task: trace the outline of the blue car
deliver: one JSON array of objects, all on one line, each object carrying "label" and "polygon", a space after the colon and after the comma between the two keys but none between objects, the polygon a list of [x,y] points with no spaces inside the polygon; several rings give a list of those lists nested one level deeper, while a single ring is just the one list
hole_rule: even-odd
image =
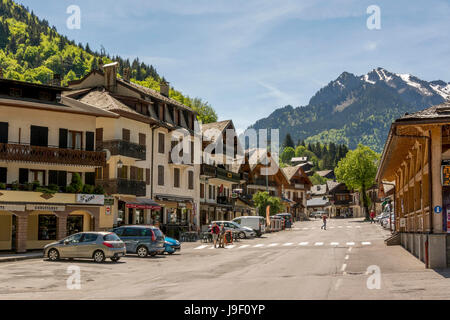
[{"label": "blue car", "polygon": [[164,242],[165,251],[162,253],[167,252],[168,254],[172,254],[176,252],[181,250],[181,245],[179,241],[175,239],[165,236],[165,244]]}]

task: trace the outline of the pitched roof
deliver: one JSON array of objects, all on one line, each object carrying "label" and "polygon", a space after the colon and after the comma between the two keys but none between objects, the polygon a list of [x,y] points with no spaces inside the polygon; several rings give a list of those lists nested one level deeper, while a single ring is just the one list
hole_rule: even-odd
[{"label": "pitched roof", "polygon": [[329,191],[331,191],[338,186],[342,184],[341,183],[334,181],[327,181],[327,186]]},{"label": "pitched roof", "polygon": [[322,184],[324,185],[313,185],[311,188],[310,193],[314,195],[322,195],[326,194],[327,190],[327,184]]},{"label": "pitched roof", "polygon": [[323,177],[328,175],[330,173],[334,171],[332,170],[321,170],[323,171],[319,171],[315,172],[320,176]]},{"label": "pitched roof", "polygon": [[419,120],[435,120],[450,119],[450,101],[443,102],[444,103],[430,107],[426,109],[410,114],[406,114],[400,118],[394,122],[401,122]]},{"label": "pitched roof", "polygon": [[329,202],[329,200],[328,199],[318,198],[313,198],[309,200],[307,200],[307,207],[318,206],[326,206]]},{"label": "pitched roof", "polygon": [[225,120],[223,121],[210,123],[202,124],[201,130],[202,128],[203,137],[207,139],[208,140],[214,140],[214,132],[209,132],[209,134],[205,134],[205,132],[212,129],[216,129],[222,133],[230,124],[233,125],[231,120]]}]

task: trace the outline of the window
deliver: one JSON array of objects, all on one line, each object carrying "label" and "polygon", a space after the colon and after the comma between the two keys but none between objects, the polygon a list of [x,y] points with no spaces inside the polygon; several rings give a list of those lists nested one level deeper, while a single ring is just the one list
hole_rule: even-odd
[{"label": "window", "polygon": [[175,188],[179,188],[180,186],[180,169],[178,168],[174,168],[174,186]]},{"label": "window", "polygon": [[96,173],[94,172],[86,172],[85,175],[85,184],[88,185],[95,186]]},{"label": "window", "polygon": [[115,234],[114,233],[111,233],[106,235],[103,237],[104,242],[105,241],[120,241],[120,238]]},{"label": "window", "polygon": [[54,215],[39,215],[38,220],[38,240],[56,240],[57,220],[56,216]]},{"label": "window", "polygon": [[6,184],[7,182],[7,168],[3,167],[0,167],[0,183],[2,183]]},{"label": "window", "polygon": [[67,218],[67,235],[70,235],[78,233],[82,231],[83,231],[83,223],[84,217],[81,215],[69,215]]},{"label": "window", "polygon": [[160,165],[159,167],[158,165],[158,185],[163,186],[164,186],[164,166]]},{"label": "window", "polygon": [[163,154],[165,153],[165,135],[162,133],[158,133],[158,153]]},{"label": "window", "polygon": [[20,168],[19,171],[19,184],[23,184],[28,183],[29,175],[29,171],[28,169]]},{"label": "window", "polygon": [[103,179],[103,168],[101,167],[97,168],[95,170],[95,178],[96,180],[100,180]]},{"label": "window", "polygon": [[128,177],[128,166],[124,166],[126,165],[122,166],[122,168],[117,168],[117,177],[121,179],[126,179],[127,181]]},{"label": "window", "polygon": [[123,228],[117,228],[119,229],[115,229],[113,230],[115,234],[119,235],[117,236],[122,236],[124,232],[125,229]]},{"label": "window", "polygon": [[122,129],[122,140],[129,142],[130,140],[130,130],[126,129]]},{"label": "window", "polygon": [[45,185],[45,171],[41,170],[29,170],[29,174],[28,181],[31,182],[39,181],[39,182],[41,186]]},{"label": "window", "polygon": [[123,236],[128,237],[135,237],[139,236],[139,229],[137,228],[125,228],[123,235]]},{"label": "window", "polygon": [[0,122],[0,143],[8,143],[8,126],[9,126],[7,122]]},{"label": "window", "polygon": [[30,145],[35,146],[41,146],[48,147],[48,128],[46,127],[34,126],[32,125],[30,129]]},{"label": "window", "polygon": [[85,233],[83,238],[81,242],[95,242],[97,240],[98,236],[97,234],[87,233]]},{"label": "window", "polygon": [[212,199],[212,186],[210,185],[208,185],[208,195],[209,199]]},{"label": "window", "polygon": [[192,171],[188,171],[188,188],[191,190],[195,189],[194,188],[194,172]]},{"label": "window", "polygon": [[78,233],[76,234],[75,234],[66,238],[64,242],[68,242],[72,244],[79,243],[81,239],[81,238],[83,235],[83,233]]},{"label": "window", "polygon": [[86,143],[85,147],[86,151],[94,151],[94,139],[95,133],[93,132],[86,132]]},{"label": "window", "polygon": [[68,140],[67,147],[70,149],[82,150],[82,132],[76,131],[68,131]]},{"label": "window", "polygon": [[140,181],[144,181],[144,169],[142,168],[137,168],[137,180]]},{"label": "window", "polygon": [[141,133],[139,133],[139,145],[144,146],[146,146],[146,135]]},{"label": "window", "polygon": [[204,189],[205,186],[202,182],[200,185],[200,198],[204,198],[206,196],[204,195],[205,187]]}]

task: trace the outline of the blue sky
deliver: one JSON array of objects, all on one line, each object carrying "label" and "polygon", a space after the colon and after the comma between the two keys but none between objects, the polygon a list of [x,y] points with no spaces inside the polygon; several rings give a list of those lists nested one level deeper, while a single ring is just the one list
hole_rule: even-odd
[{"label": "blue sky", "polygon": [[[78,42],[89,43],[91,48],[99,50],[102,44],[109,54],[132,58],[138,57],[145,62],[151,64],[179,90],[193,97],[197,96],[211,103],[218,113],[220,120],[232,119],[240,131],[279,107],[289,104],[295,106],[306,105],[315,92],[345,71],[359,75],[364,74],[377,67],[383,67],[392,72],[413,74],[425,80],[450,80],[450,2],[446,0],[413,1],[349,0],[238,0],[129,0],[125,1],[109,0],[17,0],[56,27],[59,32]],[[81,8],[81,30],[70,30],[66,27],[67,7],[74,4]],[[369,5],[379,5],[381,12],[381,30],[369,30],[365,24],[369,16],[365,11]]]}]

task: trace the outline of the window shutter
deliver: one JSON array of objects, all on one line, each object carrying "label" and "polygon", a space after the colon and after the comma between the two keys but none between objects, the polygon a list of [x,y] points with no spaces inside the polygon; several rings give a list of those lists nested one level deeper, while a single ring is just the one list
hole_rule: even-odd
[{"label": "window shutter", "polygon": [[149,185],[150,185],[150,169],[147,168],[146,171],[145,176],[146,174],[146,184]]},{"label": "window shutter", "polygon": [[94,132],[86,132],[86,145],[85,147],[86,151],[94,151]]},{"label": "window shutter", "polygon": [[146,146],[146,136],[145,134],[139,133],[139,144],[142,146]]},{"label": "window shutter", "polygon": [[6,185],[7,181],[7,168],[1,167],[0,170],[0,183],[5,183]]},{"label": "window shutter", "polygon": [[28,183],[29,171],[28,169],[20,168],[19,171],[19,184],[23,184]]},{"label": "window shutter", "polygon": [[8,128],[9,126],[7,122],[0,122],[0,143],[8,143]]},{"label": "window shutter", "polygon": [[163,186],[164,186],[164,166],[158,166],[158,185]]},{"label": "window shutter", "polygon": [[96,142],[102,142],[103,140],[103,128],[97,128],[96,131]]},{"label": "window shutter", "polygon": [[53,185],[58,185],[58,172],[53,170],[50,170],[49,173],[49,185],[55,184]]},{"label": "window shutter", "polygon": [[137,180],[136,170],[137,168],[133,166],[131,166],[130,169],[130,180]]},{"label": "window shutter", "polygon": [[194,181],[193,177],[194,179],[193,171],[189,171],[188,173],[188,177],[189,189],[192,190],[194,189],[194,182],[193,179]]},{"label": "window shutter", "polygon": [[67,172],[65,171],[58,171],[58,186],[63,187],[67,186]]},{"label": "window shutter", "polygon": [[166,153],[165,152],[165,135],[162,133],[158,133],[158,141],[159,139],[158,148],[158,152],[162,154]]},{"label": "window shutter", "polygon": [[204,198],[204,184],[200,184],[200,198]]},{"label": "window shutter", "polygon": [[104,180],[108,180],[109,178],[109,165],[105,165],[107,166],[103,167],[103,178]]},{"label": "window shutter", "polygon": [[125,141],[129,142],[130,140],[130,130],[126,129],[122,129],[122,139]]},{"label": "window shutter", "polygon": [[60,128],[59,131],[59,148],[65,149],[67,148],[68,138],[68,131],[69,130]]}]

